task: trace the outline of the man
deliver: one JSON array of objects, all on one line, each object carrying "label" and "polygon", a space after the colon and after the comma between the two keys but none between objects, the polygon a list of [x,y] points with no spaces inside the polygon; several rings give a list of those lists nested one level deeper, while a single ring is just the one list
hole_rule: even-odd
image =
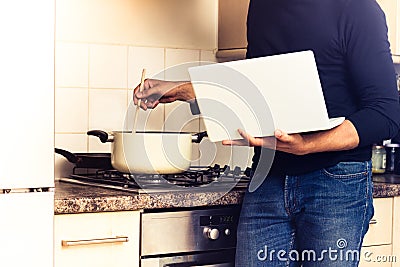
[{"label": "man", "polygon": [[[328,111],[330,117],[347,117],[342,124],[332,130],[303,134],[288,134],[277,129],[274,137],[255,138],[240,130],[243,141],[224,141],[224,145],[248,145],[256,147],[253,161],[253,168],[262,163],[262,150],[277,149],[272,167],[262,185],[254,192],[245,194],[239,225],[236,261],[236,266],[357,266],[363,238],[368,229],[369,221],[373,215],[371,165],[371,144],[394,137],[399,130],[400,114],[394,69],[389,47],[385,17],[376,0],[251,0],[248,15],[248,44],[247,57],[251,58],[312,49],[315,55]],[[134,101],[142,97],[142,109],[153,108],[159,104],[179,100],[194,103],[195,96],[190,82],[169,82],[146,80],[144,93],[136,93]]]}]

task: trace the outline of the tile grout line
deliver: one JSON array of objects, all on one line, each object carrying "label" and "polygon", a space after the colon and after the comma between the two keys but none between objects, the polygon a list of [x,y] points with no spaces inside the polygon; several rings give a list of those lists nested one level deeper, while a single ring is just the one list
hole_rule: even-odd
[{"label": "tile grout line", "polygon": [[[87,46],[88,54],[88,68],[87,79],[88,88],[87,86],[88,93],[88,97],[87,101],[88,105],[87,110],[87,131],[89,130],[90,124],[90,72],[91,66],[90,62],[91,58],[90,54],[91,50],[90,44],[88,42],[88,48]],[[86,135],[86,148],[87,152],[90,152],[89,137],[90,136]]]},{"label": "tile grout line", "polygon": [[139,44],[129,43],[122,43],[115,42],[117,43],[109,42],[91,42],[75,40],[62,40],[58,39],[60,40],[56,40],[56,42],[67,44],[87,44],[100,45],[121,46],[141,47],[146,48],[164,48],[171,49],[192,50],[196,50],[213,51],[216,49],[214,48],[194,47],[186,46],[188,47],[170,46],[150,45]]},{"label": "tile grout line", "polygon": [[[130,89],[129,80],[129,61],[130,49],[129,44],[126,48],[127,53],[126,56],[126,105],[125,109],[126,109],[124,122],[123,123],[122,129],[124,129],[126,126],[126,130],[130,130],[128,128],[128,120],[127,120],[129,109],[129,91],[134,89]],[[133,55],[133,52],[132,53]],[[133,95],[132,96],[133,98]]]}]

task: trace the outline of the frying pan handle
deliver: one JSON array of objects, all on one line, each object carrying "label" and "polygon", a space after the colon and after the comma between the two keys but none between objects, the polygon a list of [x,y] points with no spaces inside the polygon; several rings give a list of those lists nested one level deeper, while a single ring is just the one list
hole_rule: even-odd
[{"label": "frying pan handle", "polygon": [[206,131],[198,133],[197,133],[193,135],[192,136],[192,142],[196,143],[200,143],[204,137],[207,137],[208,135]]},{"label": "frying pan handle", "polygon": [[100,130],[91,130],[87,132],[87,135],[90,135],[98,137],[102,143],[111,142],[113,141],[113,137],[111,136],[110,138],[107,132]]},{"label": "frying pan handle", "polygon": [[59,154],[65,157],[69,162],[73,163],[77,163],[77,157],[72,153],[68,151],[62,149],[56,148],[55,149],[55,153]]}]

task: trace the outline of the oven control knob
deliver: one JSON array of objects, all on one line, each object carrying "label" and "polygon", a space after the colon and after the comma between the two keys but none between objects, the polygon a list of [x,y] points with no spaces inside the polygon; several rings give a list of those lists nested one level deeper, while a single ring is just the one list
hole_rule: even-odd
[{"label": "oven control knob", "polygon": [[218,229],[214,228],[206,227],[203,232],[205,236],[209,239],[213,240],[217,240],[219,238],[219,234],[220,234]]},{"label": "oven control knob", "polygon": [[226,228],[224,232],[226,236],[229,236],[231,233],[230,229],[228,227],[227,230]]}]

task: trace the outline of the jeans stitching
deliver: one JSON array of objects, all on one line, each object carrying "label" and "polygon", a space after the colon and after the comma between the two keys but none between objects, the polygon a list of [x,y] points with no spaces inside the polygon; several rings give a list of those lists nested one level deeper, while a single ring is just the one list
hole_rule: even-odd
[{"label": "jeans stitching", "polygon": [[286,175],[285,177],[284,192],[284,199],[285,207],[284,207],[287,214],[289,215],[291,214],[290,207],[289,194],[290,196],[289,192],[288,183],[289,176]]},{"label": "jeans stitching", "polygon": [[[293,232],[292,231],[291,236],[289,244],[289,251],[293,250],[295,241],[295,233]],[[288,258],[286,262],[286,265],[287,267],[290,266],[290,259]]]},{"label": "jeans stitching", "polygon": [[[285,204],[285,210],[287,214],[287,215],[291,216],[297,212],[296,210],[299,205],[297,202],[299,198],[297,195],[298,191],[299,184],[299,180],[297,176],[288,176],[288,174],[285,178],[284,198]],[[293,184],[293,180],[295,181]]]},{"label": "jeans stitching", "polygon": [[328,176],[333,178],[340,179],[351,178],[355,178],[364,175],[368,175],[368,167],[369,163],[367,161],[364,171],[356,172],[358,173],[344,174],[335,174],[330,172],[325,168],[322,169],[323,173]]},{"label": "jeans stitching", "polygon": [[[365,201],[364,208],[363,220],[360,234],[359,235],[359,241],[357,245],[359,251],[361,252],[362,239],[364,230],[364,226],[366,222],[367,218],[366,219],[368,207],[368,197],[370,189],[369,183],[371,182],[370,179],[372,178],[368,177],[367,176],[366,183],[366,188],[364,197]],[[368,161],[367,164],[367,170],[368,168],[370,163]],[[359,255],[359,261],[361,261],[361,255]],[[357,262],[354,266],[358,266]]]},{"label": "jeans stitching", "polygon": [[360,176],[363,176],[368,175],[368,172],[361,172],[349,174],[344,175],[340,174],[333,174],[329,172],[325,169],[323,169],[324,174],[330,177],[338,179],[352,178],[356,178]]}]

